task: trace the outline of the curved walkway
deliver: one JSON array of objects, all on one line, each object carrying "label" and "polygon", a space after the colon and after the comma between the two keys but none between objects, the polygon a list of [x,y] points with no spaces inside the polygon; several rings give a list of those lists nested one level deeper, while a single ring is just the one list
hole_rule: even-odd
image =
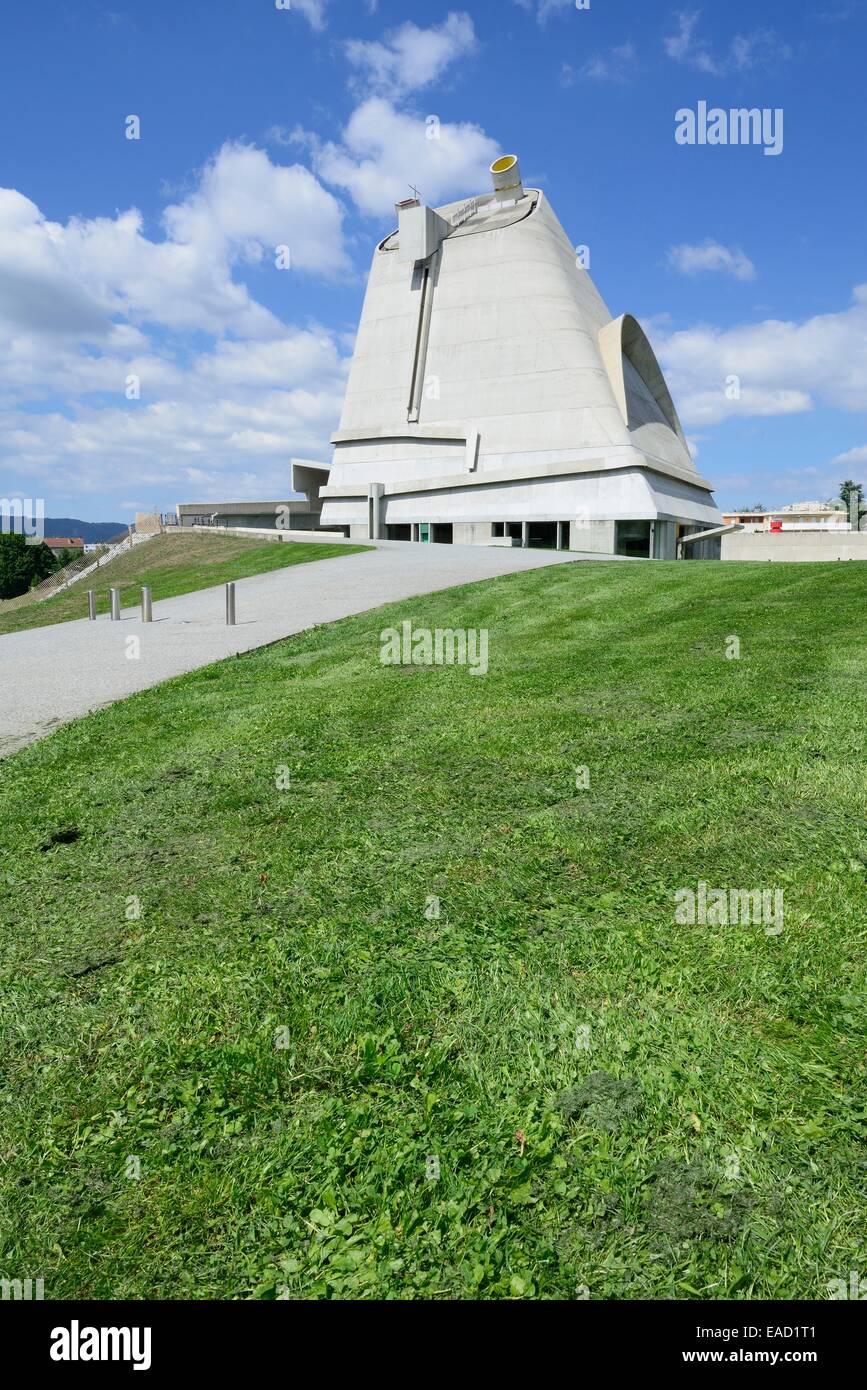
[{"label": "curved walkway", "polygon": [[[305,629],[403,599],[459,585],[547,565],[603,557],[541,550],[380,542],[371,551],[290,567],[236,581],[236,627],[226,627],[223,585],[154,603],[152,625],[141,624],[139,608],[124,609],[119,623],[102,614],[93,624],[85,619],[0,636],[0,757],[47,734],[59,725],[174,676],[275,641]],[[140,640],[140,656],[132,660],[127,655],[127,639],[135,634]]]}]

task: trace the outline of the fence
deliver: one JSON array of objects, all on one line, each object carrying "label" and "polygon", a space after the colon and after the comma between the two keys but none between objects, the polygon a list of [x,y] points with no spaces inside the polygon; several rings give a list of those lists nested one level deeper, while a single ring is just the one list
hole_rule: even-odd
[{"label": "fence", "polygon": [[11,611],[33,602],[41,602],[58,594],[96,571],[101,567],[134,546],[152,538],[150,534],[132,532],[120,542],[110,546],[96,558],[90,553],[80,556],[62,569],[50,575],[27,593],[0,603],[0,611]]}]

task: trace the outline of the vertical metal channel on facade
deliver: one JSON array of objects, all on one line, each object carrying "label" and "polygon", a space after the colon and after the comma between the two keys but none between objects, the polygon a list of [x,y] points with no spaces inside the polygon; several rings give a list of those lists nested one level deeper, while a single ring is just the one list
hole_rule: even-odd
[{"label": "vertical metal channel on facade", "polygon": [[410,393],[407,412],[408,423],[415,423],[419,422],[421,397],[423,388],[429,335],[432,305],[434,271],[439,253],[438,251],[433,253],[428,263],[422,269],[419,309]]}]

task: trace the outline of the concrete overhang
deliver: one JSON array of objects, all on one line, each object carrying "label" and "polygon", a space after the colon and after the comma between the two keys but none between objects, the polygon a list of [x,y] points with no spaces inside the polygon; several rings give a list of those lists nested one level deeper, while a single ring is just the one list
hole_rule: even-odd
[{"label": "concrete overhang", "polygon": [[[407,479],[384,484],[384,496],[443,491],[457,488],[495,486],[502,483],[521,481],[542,481],[546,478],[627,471],[637,469],[674,478],[709,493],[713,490],[710,483],[687,470],[660,461],[620,458],[612,460],[597,458],[532,465],[524,464],[483,472],[446,475],[430,479]],[[368,482],[345,486],[325,486],[319,495],[324,498],[367,497]]]},{"label": "concrete overhang", "polygon": [[376,442],[386,440],[406,441],[418,439],[428,441],[455,443],[462,443],[467,441],[467,431],[457,432],[451,429],[421,426],[415,429],[404,427],[397,429],[389,428],[377,429],[373,428],[338,430],[330,438],[331,444]]},{"label": "concrete overhang", "polygon": [[290,479],[292,491],[303,495],[309,503],[318,499],[322,487],[327,483],[330,472],[330,465],[307,460],[292,458],[290,462]]}]

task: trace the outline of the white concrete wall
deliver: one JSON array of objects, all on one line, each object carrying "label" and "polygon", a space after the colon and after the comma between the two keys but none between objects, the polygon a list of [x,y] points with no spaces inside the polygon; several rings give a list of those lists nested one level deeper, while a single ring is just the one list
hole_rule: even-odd
[{"label": "white concrete wall", "polygon": [[569,549],[574,550],[613,554],[615,546],[615,523],[612,519],[603,521],[572,522],[570,526]]},{"label": "white concrete wall", "polygon": [[492,544],[491,522],[486,521],[478,523],[454,523],[453,540],[454,544]]},{"label": "white concrete wall", "polygon": [[[169,528],[163,534],[204,534],[214,536],[222,536],[229,535],[253,540],[280,543],[285,541],[322,542],[339,541],[344,539],[341,533],[303,529],[289,529],[261,528],[253,526],[245,526],[215,527],[195,525],[187,528]],[[357,539],[367,540],[366,527],[363,535]]]},{"label": "white concrete wall", "polygon": [[[520,206],[521,216],[490,231],[475,217],[447,237],[434,261],[431,320],[418,427],[459,433],[473,425],[480,433],[480,469],[487,456],[555,451],[598,450],[602,446],[633,448],[636,462],[644,444],[631,437],[601,357],[597,333],[612,317],[586,270],[577,266],[575,250],[543,194],[531,193]],[[419,272],[400,260],[396,249],[375,251],[338,432],[406,428],[421,288]],[[344,486],[358,463],[369,481],[388,477],[369,463],[417,460],[425,469],[432,458],[430,446],[383,443],[373,448],[343,442],[336,444],[330,483]],[[645,434],[653,454],[696,473],[691,458],[627,363],[637,431]],[[438,209],[446,218],[459,205]]]},{"label": "white concrete wall", "polygon": [[867,533],[857,532],[782,532],[778,533],[760,532],[732,532],[721,537],[721,559],[726,560],[748,560],[766,562],[830,561],[867,560]]},{"label": "white concrete wall", "polygon": [[[720,519],[711,495],[697,473],[689,452],[630,360],[613,344],[623,380],[617,386],[598,334],[613,318],[544,195],[532,189],[521,201],[497,212],[485,207],[450,232],[430,262],[426,294],[431,307],[418,419],[408,420],[423,282],[422,270],[401,259],[394,233],[374,253],[329,479],[329,488],[357,488],[356,497],[324,497],[322,524],[364,525],[368,483],[385,483],[395,490],[383,499],[382,526],[425,520],[474,527],[497,520],[572,520],[582,513],[594,520],[675,518],[715,525]],[[524,469],[527,479],[483,488],[450,487],[413,494],[411,482],[453,478],[467,471],[491,478],[502,468]],[[655,466],[682,470],[669,489],[646,486],[644,469]],[[545,476],[553,463],[574,463],[590,470],[582,476]],[[478,431],[478,453],[470,458],[463,440]],[[447,221],[460,205],[456,203],[437,210]]]}]

